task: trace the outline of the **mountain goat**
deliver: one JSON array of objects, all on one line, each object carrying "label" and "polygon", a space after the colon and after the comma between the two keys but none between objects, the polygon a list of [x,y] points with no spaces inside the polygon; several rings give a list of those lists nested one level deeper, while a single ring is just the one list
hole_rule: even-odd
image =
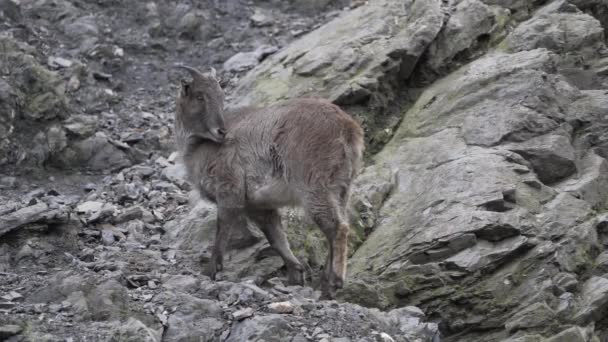
[{"label": "mountain goat", "polygon": [[304,284],[303,266],[292,252],[283,229],[278,209],[285,206],[301,206],[326,236],[330,247],[321,281],[322,294],[326,297],[333,298],[337,289],[342,287],[345,282],[349,228],[347,209],[351,184],[360,166],[364,147],[364,132],[353,118],[329,101],[318,99],[294,99],[263,108],[248,107],[231,110],[224,110],[224,94],[215,76],[215,71],[204,73],[186,65],[175,65],[191,74],[192,82],[183,81],[176,101],[175,124],[176,140],[186,168],[189,181],[202,195],[217,204],[217,232],[207,273],[213,278],[222,268],[223,257],[231,231],[244,227],[249,219],[261,229],[270,244],[284,260],[290,284]]}]

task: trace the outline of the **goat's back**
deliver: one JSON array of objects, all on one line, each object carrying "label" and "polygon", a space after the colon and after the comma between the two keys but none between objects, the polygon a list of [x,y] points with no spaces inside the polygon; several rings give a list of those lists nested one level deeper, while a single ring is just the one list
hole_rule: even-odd
[{"label": "goat's back", "polygon": [[355,120],[335,105],[325,100],[315,99],[299,99],[284,102],[270,107],[244,110],[227,116],[228,129],[245,152],[241,154],[252,171],[267,176],[270,171],[274,178],[283,179],[286,183],[300,187],[318,186],[348,188],[360,164],[364,147],[363,130]]}]

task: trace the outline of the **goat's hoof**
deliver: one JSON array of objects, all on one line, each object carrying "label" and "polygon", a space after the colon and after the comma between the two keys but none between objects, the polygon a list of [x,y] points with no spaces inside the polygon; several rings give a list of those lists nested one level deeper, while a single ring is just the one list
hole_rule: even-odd
[{"label": "goat's hoof", "polygon": [[207,267],[204,273],[212,279],[210,280],[216,280],[217,273],[221,271],[222,271],[223,265],[221,264],[210,263]]},{"label": "goat's hoof", "polygon": [[294,269],[293,269],[288,271],[288,284],[291,285],[296,285],[303,286],[304,284],[304,273],[302,270]]}]

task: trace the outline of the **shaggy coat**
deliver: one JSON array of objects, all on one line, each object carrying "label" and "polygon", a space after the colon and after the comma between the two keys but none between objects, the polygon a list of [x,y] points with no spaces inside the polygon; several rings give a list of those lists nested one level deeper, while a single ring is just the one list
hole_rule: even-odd
[{"label": "shaggy coat", "polygon": [[183,84],[177,99],[175,129],[178,146],[182,154],[189,180],[204,197],[218,205],[218,228],[209,273],[213,278],[222,266],[222,258],[230,231],[245,226],[247,217],[258,225],[285,262],[291,283],[303,284],[303,267],[290,250],[277,209],[286,206],[301,206],[325,234],[330,247],[322,281],[322,289],[325,296],[333,297],[336,289],[342,287],[345,277],[349,228],[347,210],[351,184],[360,166],[364,146],[363,131],[358,123],[336,105],[321,99],[295,99],[263,108],[250,107],[231,110],[223,110],[223,93],[214,75],[201,73],[191,68],[181,66],[192,73],[193,82]]}]

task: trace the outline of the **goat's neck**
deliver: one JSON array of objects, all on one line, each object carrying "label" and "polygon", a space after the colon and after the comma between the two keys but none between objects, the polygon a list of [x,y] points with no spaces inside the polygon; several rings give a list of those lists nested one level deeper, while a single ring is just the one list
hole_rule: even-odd
[{"label": "goat's neck", "polygon": [[174,126],[175,141],[177,146],[177,148],[182,154],[183,155],[185,153],[188,146],[188,137],[190,134],[186,129],[182,122],[176,118]]}]

